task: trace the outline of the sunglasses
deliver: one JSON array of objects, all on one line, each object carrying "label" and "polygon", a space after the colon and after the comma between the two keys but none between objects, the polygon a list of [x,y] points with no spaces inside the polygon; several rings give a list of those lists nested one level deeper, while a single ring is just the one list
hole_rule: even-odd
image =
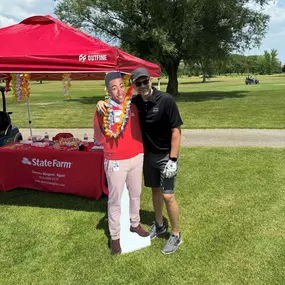
[{"label": "sunglasses", "polygon": [[140,87],[140,86],[149,84],[149,81],[151,80],[147,79],[146,80],[139,82],[135,82],[136,87]]}]

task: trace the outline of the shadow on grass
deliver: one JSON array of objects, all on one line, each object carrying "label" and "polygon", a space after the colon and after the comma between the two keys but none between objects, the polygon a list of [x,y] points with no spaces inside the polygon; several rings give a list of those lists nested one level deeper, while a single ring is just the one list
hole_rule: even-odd
[{"label": "shadow on grass", "polygon": [[52,81],[42,80],[42,82],[39,81],[41,80],[33,80],[29,82],[30,84],[41,85],[51,84],[54,82]]},{"label": "shadow on grass", "polygon": [[250,91],[226,91],[228,92],[222,91],[201,91],[199,92],[182,92],[177,96],[175,97],[175,101],[178,102],[198,102],[216,100],[232,99],[235,98],[240,99],[246,97],[246,93]]},{"label": "shadow on grass", "polygon": [[87,97],[78,97],[80,98],[66,100],[66,102],[72,102],[84,104],[89,104],[96,105],[96,103],[100,100],[105,100],[104,96],[95,96],[89,97],[85,96]]},{"label": "shadow on grass", "polygon": [[19,188],[10,191],[4,192],[0,192],[0,205],[28,206],[29,207],[51,208],[77,211],[96,212],[106,212],[107,206],[107,196],[102,196],[99,200],[91,199],[86,198],[73,195],[57,193],[40,191],[29,189],[23,189]]},{"label": "shadow on grass", "polygon": [[[210,83],[219,83],[224,81],[214,80],[216,81],[207,80],[206,82],[202,83],[202,79],[201,77],[201,81],[183,81],[178,83],[178,87],[180,85],[191,85],[202,84],[202,85]],[[160,85],[163,86],[167,86],[168,82],[161,82]],[[157,82],[154,80],[152,81],[154,86],[157,86]]]},{"label": "shadow on grass", "polygon": [[[59,209],[78,211],[93,212],[100,212],[105,214],[98,222],[95,229],[104,230],[105,235],[109,238],[110,237],[108,227],[107,209],[107,205],[108,197],[104,195],[99,200],[91,199],[72,195],[49,192],[46,192],[28,189],[16,189],[6,192],[0,192],[0,205],[6,205],[19,206]],[[140,213],[142,223],[151,226],[154,220],[154,212],[152,211],[141,210]],[[164,216],[164,222],[168,227],[168,221]],[[164,237],[167,239],[167,235]]]},{"label": "shadow on grass", "polygon": [[[202,91],[198,92],[181,92],[178,96],[174,97],[177,102],[197,102],[215,100],[221,100],[231,98],[243,98],[247,95],[245,93],[250,92],[248,91]],[[91,104],[95,106],[99,100],[104,100],[104,96],[94,96],[90,97],[84,96],[85,97],[81,97],[74,99],[67,100],[66,102],[74,102],[82,104]]]}]

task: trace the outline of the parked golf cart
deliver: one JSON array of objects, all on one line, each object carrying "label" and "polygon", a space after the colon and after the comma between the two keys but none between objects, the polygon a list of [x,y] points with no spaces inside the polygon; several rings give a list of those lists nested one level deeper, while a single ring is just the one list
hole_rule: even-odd
[{"label": "parked golf cart", "polygon": [[6,87],[0,86],[0,91],[2,94],[3,111],[0,111],[0,147],[10,143],[15,142],[22,140],[22,136],[18,128],[14,126],[12,126],[10,116],[13,112],[7,112],[6,109],[5,88]]},{"label": "parked golf cart", "polygon": [[246,76],[245,83],[246,85],[251,84],[259,84],[259,80],[258,79],[254,79],[252,76],[248,76],[247,78]]}]

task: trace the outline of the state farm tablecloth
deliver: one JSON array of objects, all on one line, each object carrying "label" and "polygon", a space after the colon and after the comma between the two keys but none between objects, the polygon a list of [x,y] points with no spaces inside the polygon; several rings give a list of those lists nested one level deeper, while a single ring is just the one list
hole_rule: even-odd
[{"label": "state farm tablecloth", "polygon": [[19,143],[15,143],[0,148],[0,191],[7,191],[16,188],[27,188],[46,191],[65,193],[97,199],[103,194],[108,194],[104,169],[104,159],[102,150],[93,151],[83,151],[73,150],[71,151],[67,148],[59,150],[55,150],[50,147],[36,147]]}]

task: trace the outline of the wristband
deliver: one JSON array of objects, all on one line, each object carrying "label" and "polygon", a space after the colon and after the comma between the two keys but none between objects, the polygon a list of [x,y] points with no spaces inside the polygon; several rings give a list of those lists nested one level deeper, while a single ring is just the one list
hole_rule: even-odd
[{"label": "wristband", "polygon": [[174,162],[178,161],[176,160],[178,159],[174,157],[170,157],[169,159]]}]

